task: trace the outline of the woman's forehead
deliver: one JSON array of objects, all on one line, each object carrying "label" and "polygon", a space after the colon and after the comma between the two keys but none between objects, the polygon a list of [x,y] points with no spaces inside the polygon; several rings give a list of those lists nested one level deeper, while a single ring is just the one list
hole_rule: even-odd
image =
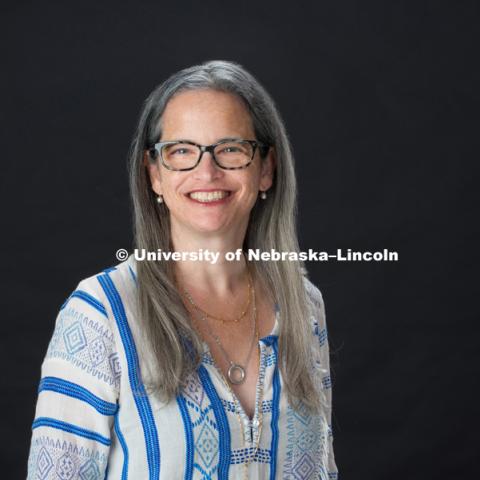
[{"label": "woman's forehead", "polygon": [[179,136],[183,137],[187,134],[191,135],[197,133],[203,136],[208,133],[213,137],[236,137],[241,138],[247,135],[251,136],[253,132],[252,118],[242,100],[234,94],[211,90],[193,90],[179,93],[169,100],[163,113],[161,121],[162,137]]}]

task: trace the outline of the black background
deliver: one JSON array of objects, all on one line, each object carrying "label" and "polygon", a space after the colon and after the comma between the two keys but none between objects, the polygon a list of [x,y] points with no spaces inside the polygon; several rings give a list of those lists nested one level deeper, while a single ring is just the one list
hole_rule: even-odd
[{"label": "black background", "polygon": [[2,222],[1,435],[2,478],[24,478],[41,365],[59,307],[80,280],[116,263],[115,250],[131,247],[131,226],[125,158],[143,100],[155,86],[176,70],[210,59],[236,60],[252,72],[273,96],[285,120],[296,158],[299,183],[299,232],[302,250],[372,250],[388,248],[399,252],[398,263],[308,263],[310,275],[325,297],[332,358],[335,453],[341,479],[412,479],[479,478],[477,389],[479,382],[477,242],[478,218],[474,196],[477,191],[479,78],[477,38],[479,19],[476,1],[357,1],[349,0],[281,4],[277,2],[217,4],[205,1],[190,5],[159,2],[16,2],[1,11],[2,79],[2,129],[1,190]]}]

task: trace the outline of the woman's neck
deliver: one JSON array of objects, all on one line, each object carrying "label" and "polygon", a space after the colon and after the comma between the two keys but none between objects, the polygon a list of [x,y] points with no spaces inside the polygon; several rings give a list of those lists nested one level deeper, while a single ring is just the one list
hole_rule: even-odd
[{"label": "woman's neck", "polygon": [[[239,288],[244,287],[247,277],[247,264],[246,259],[242,253],[242,242],[234,241],[224,237],[193,238],[191,235],[182,239],[178,237],[172,238],[173,250],[179,252],[188,252],[197,253],[199,260],[183,260],[175,262],[175,274],[178,282],[183,288],[193,289],[206,295],[210,294],[214,298],[224,298],[237,293]],[[227,253],[234,257],[230,261],[226,257]]]}]

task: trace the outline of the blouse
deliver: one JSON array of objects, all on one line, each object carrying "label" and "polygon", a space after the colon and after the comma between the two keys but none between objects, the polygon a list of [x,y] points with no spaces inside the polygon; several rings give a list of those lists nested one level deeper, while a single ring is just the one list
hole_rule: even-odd
[{"label": "blouse", "polygon": [[276,303],[275,325],[271,333],[259,340],[260,362],[254,417],[250,420],[237,398],[226,385],[221,372],[216,366],[205,341],[201,364],[176,399],[166,403],[147,393],[141,379],[142,361],[138,352],[139,334],[134,305],[136,282],[136,262],[131,255],[127,260],[81,281],[60,309],[42,366],[28,461],[28,480],[115,479],[151,480],[224,479],[337,479],[331,422],[331,386],[328,342],[322,293],[305,276],[304,281],[311,314],[313,370],[324,400],[324,407],[318,414],[311,414],[305,409],[293,410],[287,400],[282,377],[276,361],[280,313]]}]

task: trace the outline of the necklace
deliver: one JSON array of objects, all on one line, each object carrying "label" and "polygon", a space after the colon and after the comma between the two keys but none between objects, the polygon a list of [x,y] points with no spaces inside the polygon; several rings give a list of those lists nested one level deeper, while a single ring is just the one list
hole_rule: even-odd
[{"label": "necklace", "polygon": [[[258,393],[258,398],[256,402],[256,410],[254,414],[254,418],[253,422],[254,426],[258,426],[256,439],[253,452],[248,457],[248,461],[244,462],[244,479],[249,480],[249,466],[256,457],[260,443],[263,424],[263,412],[262,407],[264,382],[262,379],[262,370],[264,367],[262,359],[262,352],[261,347],[258,349],[259,375],[256,396],[256,398]],[[222,381],[227,388],[235,405],[235,411],[237,419],[239,423],[242,434],[243,445],[245,449],[245,427],[240,415],[239,410],[241,409],[239,400],[232,390],[223,373],[217,365],[215,361],[212,361],[213,365],[219,374]],[[256,318],[255,290],[253,288],[253,304],[255,313],[254,317],[256,321]],[[257,346],[259,345],[258,334],[258,329],[256,330]],[[249,418],[250,429],[252,429],[252,423]],[[257,421],[255,421],[255,413],[257,414]],[[251,437],[253,443],[253,431]],[[251,351],[250,350],[249,357],[250,358]]]},{"label": "necklace", "polygon": [[223,323],[221,324],[236,322],[234,323],[238,323],[246,314],[249,308],[251,302],[252,296],[252,283],[250,271],[247,267],[248,279],[247,278],[248,286],[248,296],[246,304],[240,315],[236,318],[232,320],[228,320],[224,318],[217,317],[209,313],[202,309],[197,305],[195,303],[195,308],[209,318],[217,321],[221,321]]},{"label": "necklace", "polygon": [[248,364],[255,344],[255,340],[259,341],[258,337],[259,337],[256,318],[256,313],[255,290],[253,286],[251,286],[253,302],[252,316],[253,324],[253,335],[249,351],[246,359],[244,363],[244,366],[238,363],[233,362],[228,355],[220,341],[219,337],[211,330],[207,320],[208,315],[207,315],[196,305],[188,291],[184,289],[185,296],[186,296],[194,308],[201,313],[201,317],[205,324],[209,333],[213,338],[230,366],[228,367],[227,376],[230,382],[237,385],[244,382],[246,375],[246,367]]}]

